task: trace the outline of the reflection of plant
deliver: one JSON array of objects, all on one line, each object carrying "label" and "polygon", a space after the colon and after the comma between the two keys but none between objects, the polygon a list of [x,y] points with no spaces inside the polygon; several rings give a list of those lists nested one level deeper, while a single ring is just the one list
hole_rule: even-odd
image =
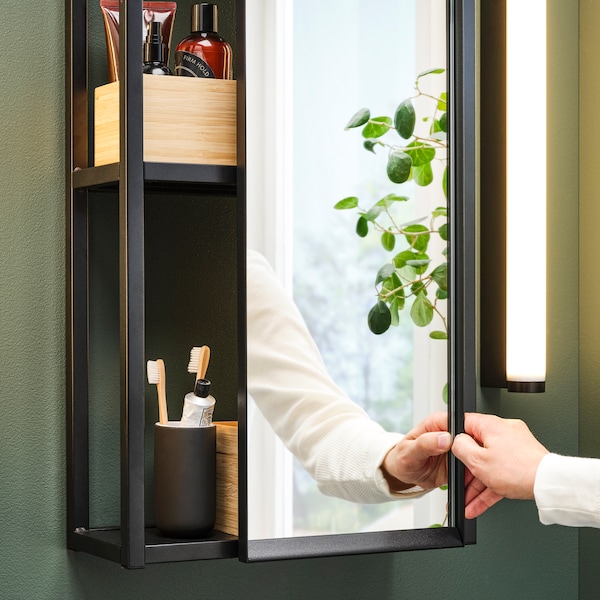
[{"label": "reflection of plant", "polygon": [[[435,264],[427,252],[432,234],[447,242],[447,125],[446,92],[434,96],[421,90],[422,77],[445,73],[443,69],[430,69],[418,75],[415,85],[416,93],[398,106],[393,119],[387,116],[371,117],[369,109],[361,109],[350,120],[345,129],[363,127],[364,148],[374,153],[378,145],[388,149],[386,171],[390,182],[401,184],[411,180],[419,186],[429,186],[434,180],[433,160],[439,160],[444,166],[441,184],[444,196],[443,204],[434,209],[429,215],[408,223],[398,223],[394,207],[410,200],[407,196],[391,193],[380,199],[368,209],[361,208],[357,196],[346,197],[335,205],[336,210],[358,209],[356,232],[361,237],[366,237],[371,232],[380,236],[382,246],[387,252],[396,252],[390,261],[379,268],[375,280],[377,302],[368,313],[368,324],[373,333],[380,334],[399,323],[399,312],[405,308],[407,298],[413,299],[409,314],[416,325],[422,327],[429,325],[437,313],[442,323],[442,330],[432,331],[429,336],[435,339],[447,339],[447,323],[439,302],[447,299],[447,247],[443,251],[443,262]],[[430,105],[429,114],[422,119],[427,128],[425,133],[418,132],[416,112],[413,101],[421,98]],[[393,130],[401,137],[402,143],[384,143],[382,137]],[[398,236],[404,240],[405,246],[398,251],[396,247]]]}]

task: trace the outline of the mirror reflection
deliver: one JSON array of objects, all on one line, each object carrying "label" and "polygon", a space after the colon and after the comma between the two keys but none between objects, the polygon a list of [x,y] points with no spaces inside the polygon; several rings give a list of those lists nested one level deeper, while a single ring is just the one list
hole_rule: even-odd
[{"label": "mirror reflection", "polygon": [[[426,494],[392,494],[377,466],[397,440],[434,411],[446,411],[447,349],[445,338],[445,171],[446,163],[445,112],[447,24],[445,0],[332,0],[316,5],[305,0],[247,0],[248,220],[249,268],[248,385],[257,402],[248,401],[249,539],[255,539],[418,528],[445,524],[447,492],[437,487]],[[318,400],[308,390],[313,386],[321,387]],[[331,380],[320,373],[319,355]],[[295,388],[294,394],[280,395],[285,386]]]}]

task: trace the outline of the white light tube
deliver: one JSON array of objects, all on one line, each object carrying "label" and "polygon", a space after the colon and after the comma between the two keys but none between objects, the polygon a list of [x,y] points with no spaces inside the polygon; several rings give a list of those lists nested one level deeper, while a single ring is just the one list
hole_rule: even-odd
[{"label": "white light tube", "polygon": [[509,391],[543,391],[546,377],[546,0],[507,0],[507,71],[506,75],[507,97],[506,133],[507,143],[507,231],[506,374]]}]

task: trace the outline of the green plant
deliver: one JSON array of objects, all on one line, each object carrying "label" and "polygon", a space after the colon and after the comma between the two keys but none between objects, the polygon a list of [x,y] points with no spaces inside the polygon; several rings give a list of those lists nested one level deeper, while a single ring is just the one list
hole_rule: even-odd
[{"label": "green plant", "polygon": [[[379,147],[388,149],[386,168],[387,177],[393,184],[403,184],[412,180],[417,186],[429,186],[436,178],[433,162],[440,161],[443,166],[439,206],[415,221],[399,223],[395,210],[399,204],[410,201],[410,197],[393,192],[380,199],[367,209],[361,208],[357,196],[346,197],[335,204],[337,210],[357,210],[356,234],[363,238],[369,235],[378,235],[384,250],[392,254],[391,259],[378,269],[375,278],[376,302],[368,314],[368,326],[374,334],[381,334],[399,323],[400,314],[410,303],[410,316],[415,325],[422,327],[429,325],[437,314],[441,328],[429,332],[432,339],[447,339],[448,332],[446,318],[441,305],[448,293],[447,236],[447,105],[445,92],[435,96],[422,90],[424,78],[442,74],[446,70],[437,68],[422,72],[416,78],[414,95],[399,104],[393,118],[388,116],[371,117],[370,109],[364,108],[355,113],[346,126],[347,130],[362,127],[363,147],[374,155]],[[435,260],[429,255],[431,236],[439,236],[445,243],[440,257]],[[417,125],[416,100],[427,105],[426,113]],[[390,143],[388,134],[394,133],[400,138]]]}]

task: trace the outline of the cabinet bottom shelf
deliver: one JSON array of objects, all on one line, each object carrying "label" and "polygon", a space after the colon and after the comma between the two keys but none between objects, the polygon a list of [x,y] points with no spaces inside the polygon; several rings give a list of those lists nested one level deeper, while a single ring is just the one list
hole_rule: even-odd
[{"label": "cabinet bottom shelf", "polygon": [[[179,539],[162,536],[156,528],[145,528],[145,564],[230,558],[238,558],[238,538],[222,532],[214,531],[207,537],[200,539]],[[105,529],[77,530],[70,536],[69,545],[70,549],[89,553],[121,564],[121,530],[117,528]]]}]

